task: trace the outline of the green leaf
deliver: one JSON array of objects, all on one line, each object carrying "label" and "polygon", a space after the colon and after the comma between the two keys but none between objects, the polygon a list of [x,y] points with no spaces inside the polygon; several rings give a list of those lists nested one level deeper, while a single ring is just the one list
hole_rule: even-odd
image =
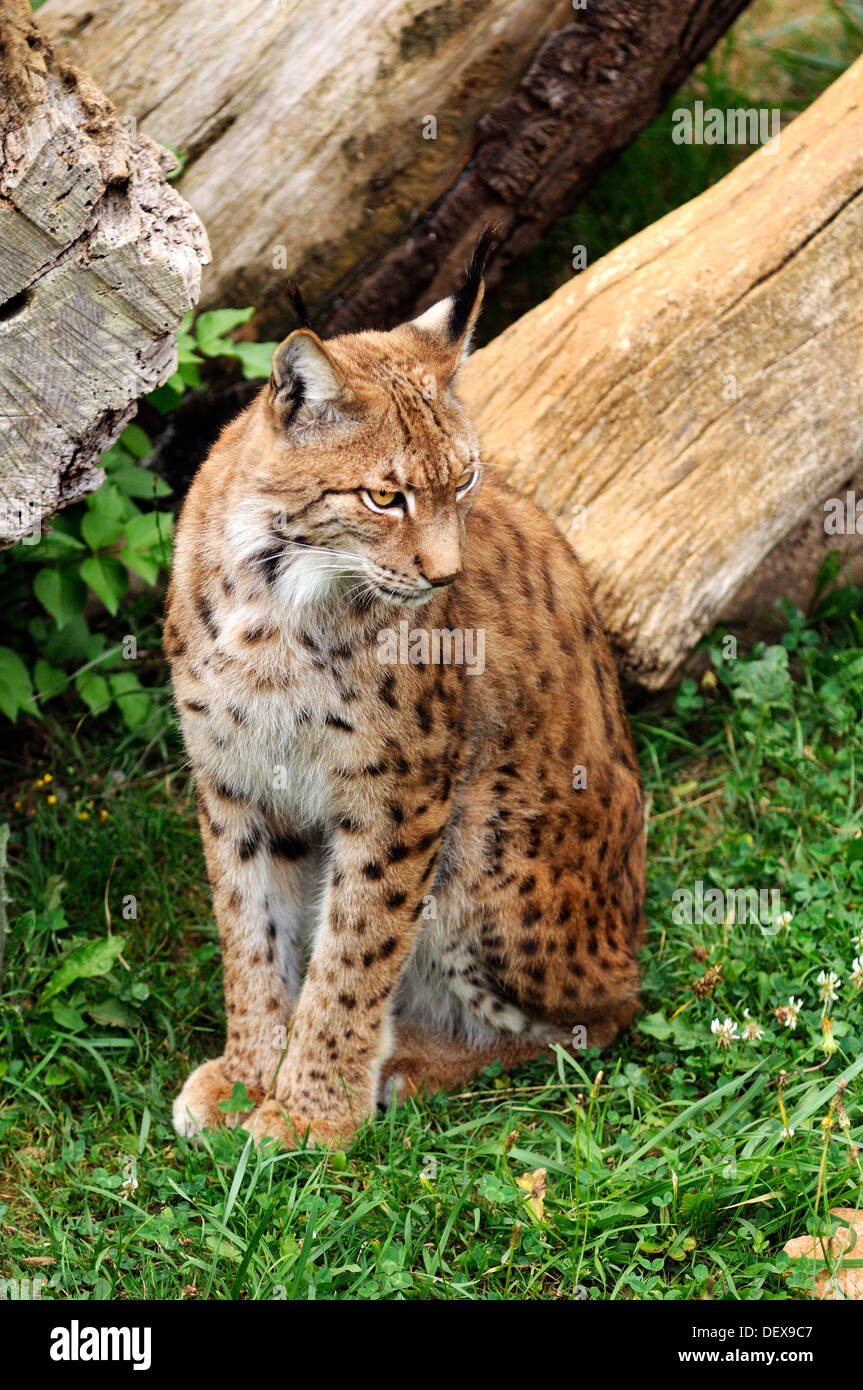
[{"label": "green leaf", "polygon": [[59,629],[52,629],[44,640],[38,640],[41,651],[45,659],[53,663],[72,661],[80,663],[95,660],[107,640],[103,634],[90,632],[82,613]]},{"label": "green leaf", "polygon": [[197,350],[197,342],[192,332],[181,330],[177,338],[178,366],[200,363],[202,359]]},{"label": "green leaf", "polygon": [[82,535],[92,551],[97,551],[116,545],[123,533],[124,528],[122,519],[110,516],[106,513],[90,510],[82,517],[81,527]]},{"label": "green leaf", "polygon": [[185,392],[187,383],[179,370],[161,386],[150,392],[146,397],[148,404],[152,405],[161,415],[165,415],[176,408]]},{"label": "green leaf", "polygon": [[200,374],[195,363],[191,362],[187,363],[181,362],[178,369],[179,374],[186,385],[195,388],[200,388],[202,384]]},{"label": "green leaf", "polygon": [[162,546],[171,533],[171,519],[167,514],[158,512],[140,513],[132,518],[126,526],[125,535],[126,547],[138,551],[145,551]]},{"label": "green leaf", "polygon": [[8,648],[0,647],[0,709],[12,722],[16,720],[19,710],[24,709],[30,713],[37,713],[32,703],[33,692],[30,675],[24,663],[17,653]]},{"label": "green leaf", "polygon": [[82,673],[75,678],[76,689],[84,702],[93,713],[102,713],[111,703],[111,693],[107,680],[92,670]]},{"label": "green leaf", "polygon": [[236,1263],[241,1262],[241,1253],[237,1246],[217,1235],[206,1235],[205,1244],[217,1259],[229,1260]]},{"label": "green leaf", "polygon": [[81,564],[80,571],[81,576],[101,600],[112,616],[117,614],[120,599],[128,588],[128,579],[123,567],[114,557],[94,556],[89,557]]},{"label": "green leaf", "polygon": [[148,585],[152,586],[156,584],[160,567],[159,562],[148,554],[132,550],[125,549],[120,556],[121,561],[127,568],[140,576]]},{"label": "green leaf", "polygon": [[135,672],[128,671],[110,675],[108,681],[111,693],[128,727],[134,730],[146,722],[153,706],[153,697],[141,684]]},{"label": "green leaf", "polygon": [[126,545],[120,556],[122,563],[138,574],[149,584],[154,584],[158,576],[159,566],[170,563],[171,537],[171,517],[165,513],[153,512],[139,515],[130,522],[126,534]]},{"label": "green leaf", "polygon": [[132,454],[119,443],[115,443],[101,455],[100,464],[109,476],[113,476],[113,472],[117,468],[134,461]]},{"label": "green leaf", "polygon": [[134,1027],[138,1021],[138,1016],[121,1001],[111,996],[108,996],[97,1004],[87,1008],[88,1015],[98,1022],[123,1027]]},{"label": "green leaf", "polygon": [[147,500],[170,495],[172,490],[169,484],[157,474],[136,464],[127,461],[112,471],[111,476],[122,493],[127,497]]},{"label": "green leaf", "polygon": [[46,1084],[52,1086],[61,1086],[67,1084],[73,1079],[72,1075],[69,1071],[65,1071],[55,1063],[51,1063],[46,1070],[44,1074],[44,1079]]},{"label": "green leaf", "polygon": [[272,362],[272,356],[277,344],[273,342],[240,342],[232,345],[231,352],[227,354],[238,359],[241,364],[243,377],[248,380],[268,378],[270,374]]},{"label": "green leaf", "polygon": [[153,445],[145,431],[138,424],[132,423],[126,427],[120,436],[119,443],[137,458],[144,458],[153,453]]},{"label": "green leaf", "polygon": [[40,697],[44,700],[49,700],[65,689],[69,682],[66,673],[40,657],[34,668],[33,677],[36,689]]},{"label": "green leaf", "polygon": [[[180,332],[177,340],[178,366],[194,364],[199,364],[202,360],[197,350],[197,343],[193,335]],[[168,385],[174,378],[169,378]]]},{"label": "green leaf", "polygon": [[64,566],[41,569],[35,577],[33,586],[36,597],[52,618],[58,628],[62,628],[68,623],[82,614],[86,600],[86,586],[71,568]]},{"label": "green leaf", "polygon": [[92,550],[99,550],[115,544],[123,534],[124,524],[129,517],[137,514],[137,507],[119,490],[112,477],[87,499],[87,509],[81,523],[82,534]]},{"label": "green leaf", "polygon": [[700,1040],[698,1035],[688,1024],[683,1016],[670,1019],[669,1024],[674,1043],[678,1049],[687,1050],[698,1045]]},{"label": "green leaf", "polygon": [[80,1031],[86,1026],[86,1022],[82,1014],[70,1004],[55,998],[51,1006],[51,1014],[57,1024],[62,1027],[74,1032]]},{"label": "green leaf", "polygon": [[195,324],[195,336],[200,351],[207,356],[217,356],[223,354],[225,347],[224,336],[251,318],[255,310],[251,307],[244,309],[224,309],[207,312],[200,315]]},{"label": "green leaf", "polygon": [[639,1204],[622,1201],[608,1204],[590,1212],[589,1219],[591,1226],[603,1226],[620,1222],[639,1221],[648,1215],[648,1208]]},{"label": "green leaf", "polygon": [[16,562],[37,562],[44,565],[46,561],[66,559],[85,549],[84,544],[75,536],[59,530],[44,533],[36,545],[17,545],[12,552]]},{"label": "green leaf", "polygon": [[72,953],[53,974],[40,995],[38,1002],[40,1006],[66,989],[77,980],[93,978],[107,974],[126,944],[123,936],[113,936],[87,942]]},{"label": "green leaf", "polygon": [[661,1041],[665,1041],[672,1036],[672,1028],[662,1011],[658,1011],[638,1020],[637,1025],[638,1031]]},{"label": "green leaf", "polygon": [[254,1102],[248,1094],[243,1082],[237,1082],[233,1085],[231,1098],[218,1102],[218,1109],[225,1113],[247,1113],[254,1109]]}]

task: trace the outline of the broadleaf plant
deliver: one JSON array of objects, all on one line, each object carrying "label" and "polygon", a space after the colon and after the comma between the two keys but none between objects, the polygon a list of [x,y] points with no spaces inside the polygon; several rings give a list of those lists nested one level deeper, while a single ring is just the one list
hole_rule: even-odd
[{"label": "broadleaf plant", "polygon": [[[149,597],[151,610],[162,575],[170,566],[173,514],[166,502],[172,490],[166,481],[146,465],[155,448],[145,429],[132,422],[100,459],[106,482],[82,501],[52,517],[39,537],[29,536],[0,555],[0,572],[6,600],[0,619],[0,713],[14,723],[22,715],[41,718],[48,703],[71,693],[92,716],[116,707],[130,731],[146,724],[162,691],[143,684],[135,667],[140,655],[134,633],[119,631],[116,619]],[[176,408],[189,388],[201,388],[200,366],[207,360],[226,357],[238,360],[245,380],[267,377],[274,343],[234,342],[228,335],[251,319],[252,308],[207,311],[196,319],[188,313],[178,335],[178,370],[145,400],[163,415]]]}]

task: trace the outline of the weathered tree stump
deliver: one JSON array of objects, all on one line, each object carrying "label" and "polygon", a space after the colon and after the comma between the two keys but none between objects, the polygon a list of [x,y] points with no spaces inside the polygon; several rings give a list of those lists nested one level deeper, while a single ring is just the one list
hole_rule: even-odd
[{"label": "weathered tree stump", "polygon": [[0,0],[0,309],[0,543],[18,539],[39,520],[96,488],[104,477],[97,461],[135,412],[137,400],[176,370],[175,334],[185,312],[196,302],[208,247],[202,223],[164,177],[176,161],[150,139],[124,130],[111,104],[85,74],[63,64],[36,25],[25,0]]}]

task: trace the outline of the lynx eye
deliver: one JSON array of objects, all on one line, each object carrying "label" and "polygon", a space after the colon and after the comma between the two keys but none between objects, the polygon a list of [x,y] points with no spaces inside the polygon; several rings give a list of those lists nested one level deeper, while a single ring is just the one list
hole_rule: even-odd
[{"label": "lynx eye", "polygon": [[477,474],[477,470],[469,469],[464,471],[456,481],[456,488],[457,492],[464,492],[472,485],[476,478]]},{"label": "lynx eye", "polygon": [[367,489],[361,493],[362,498],[371,509],[377,511],[398,510],[402,507],[404,499],[401,493],[395,491]]}]

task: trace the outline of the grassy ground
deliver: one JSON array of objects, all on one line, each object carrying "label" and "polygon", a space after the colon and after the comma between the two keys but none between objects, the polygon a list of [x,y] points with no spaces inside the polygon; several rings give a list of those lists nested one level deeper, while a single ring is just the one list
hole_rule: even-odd
[{"label": "grassy ground", "polygon": [[[645,1010],[634,1032],[606,1057],[592,1052],[509,1076],[487,1073],[469,1094],[410,1103],[369,1123],[348,1155],[258,1153],[238,1132],[219,1133],[198,1151],[172,1134],[169,1106],[191,1064],[220,1050],[223,1027],[219,961],[187,775],[165,710],[155,709],[147,730],[132,737],[112,728],[47,726],[13,810],[12,893],[26,909],[11,924],[2,1018],[4,1166],[0,1185],[5,1277],[45,1277],[58,1294],[77,1297],[574,1298],[782,1297],[808,1288],[808,1273],[787,1270],[782,1243],[824,1220],[830,1206],[859,1203],[863,1133],[859,1075],[863,1067],[863,973],[851,963],[863,954],[863,590],[835,589],[816,623],[793,613],[784,645],[726,661],[716,639],[706,677],[682,684],[672,706],[636,715],[640,755],[650,793],[650,947],[645,956]],[[675,891],[697,887],[780,891],[781,923],[680,925],[673,920]],[[819,973],[831,970],[841,981],[835,1002],[821,1003]],[[722,1047],[710,1024],[729,1017],[738,1027],[730,1046]],[[775,1015],[792,997],[800,1003],[796,1028]],[[745,1041],[746,1012],[764,1033]],[[534,1195],[540,1169],[548,1181],[543,1203]]]},{"label": "grassy ground", "polygon": [[[485,1077],[465,1095],[411,1103],[368,1124],[348,1155],[257,1153],[236,1133],[222,1132],[197,1151],[173,1135],[169,1106],[191,1065],[220,1051],[224,1025],[218,951],[187,774],[168,705],[153,593],[93,622],[113,644],[129,630],[139,638],[138,673],[155,694],[149,722],[132,733],[111,718],[89,716],[71,696],[4,736],[2,814],[10,821],[10,920],[0,1006],[0,1278],[45,1278],[55,1296],[190,1298],[776,1298],[808,1294],[812,1273],[786,1264],[783,1242],[824,1224],[830,1206],[859,1204],[863,1041],[863,869],[863,592],[832,589],[811,621],[791,613],[784,645],[727,660],[717,637],[705,680],[684,683],[672,702],[641,706],[634,719],[649,794],[650,940],[645,955],[645,1009],[632,1033],[610,1052]],[[556,288],[574,242],[586,243],[590,259],[718,178],[728,168],[723,147],[680,147],[670,162],[666,112],[498,294],[486,320],[486,336]],[[699,96],[719,105],[804,105],[861,49],[863,6],[757,0],[675,105]],[[675,893],[697,886],[781,893],[781,923],[675,922]],[[836,1000],[822,1001],[819,974],[834,971]],[[726,1048],[710,1024],[737,1024]]]}]

